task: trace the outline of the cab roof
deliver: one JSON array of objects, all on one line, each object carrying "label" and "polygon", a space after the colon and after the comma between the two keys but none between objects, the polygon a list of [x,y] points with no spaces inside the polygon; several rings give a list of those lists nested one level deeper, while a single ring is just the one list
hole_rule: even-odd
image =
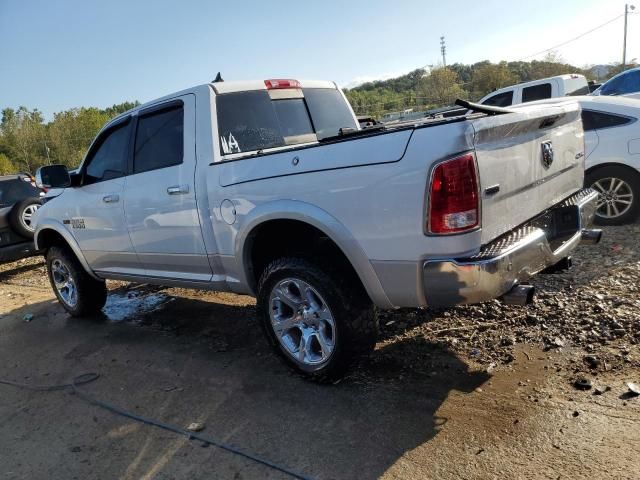
[{"label": "cab roof", "polygon": [[[235,92],[262,90],[267,90],[266,81],[270,81],[268,80],[231,81],[213,82],[211,84],[216,94],[237,93]],[[302,80],[298,82],[302,88],[323,88],[338,89],[337,85],[333,82],[320,80]]]}]

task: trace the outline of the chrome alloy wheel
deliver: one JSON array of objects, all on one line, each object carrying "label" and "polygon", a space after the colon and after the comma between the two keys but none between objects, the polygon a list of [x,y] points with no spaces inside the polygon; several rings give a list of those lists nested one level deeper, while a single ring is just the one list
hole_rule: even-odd
[{"label": "chrome alloy wheel", "polygon": [[32,224],[32,218],[33,216],[40,206],[39,204],[32,204],[25,207],[22,213],[21,218],[22,223],[26,229],[30,231],[34,231],[34,228]]},{"label": "chrome alloy wheel", "polygon": [[74,279],[68,267],[59,258],[52,261],[51,266],[52,276],[55,288],[62,300],[70,307],[74,307],[77,303],[77,291]]},{"label": "chrome alloy wheel", "polygon": [[299,363],[309,366],[318,366],[328,361],[334,351],[336,343],[336,328],[333,316],[328,306],[320,294],[309,284],[302,280],[294,278],[287,278],[276,284],[271,293],[269,299],[271,325],[279,342],[287,354]]},{"label": "chrome alloy wheel", "polygon": [[596,214],[601,217],[609,219],[618,217],[626,213],[632,206],[634,199],[633,191],[630,185],[623,180],[618,178],[609,177],[603,178],[595,182],[591,187],[599,193],[597,205],[597,210]]}]

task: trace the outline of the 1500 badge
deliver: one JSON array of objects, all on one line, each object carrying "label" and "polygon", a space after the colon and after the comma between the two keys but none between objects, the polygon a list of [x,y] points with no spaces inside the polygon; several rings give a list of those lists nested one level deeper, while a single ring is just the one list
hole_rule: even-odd
[{"label": "1500 badge", "polygon": [[67,220],[69,219],[67,219],[63,220],[63,224],[68,225],[70,224],[72,229],[84,229],[86,228],[84,219],[80,218],[76,219]]}]

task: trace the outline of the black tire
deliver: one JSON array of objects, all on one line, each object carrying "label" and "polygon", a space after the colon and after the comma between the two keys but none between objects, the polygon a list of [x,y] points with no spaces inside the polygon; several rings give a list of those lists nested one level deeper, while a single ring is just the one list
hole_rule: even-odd
[{"label": "black tire", "polygon": [[36,197],[32,197],[23,200],[15,204],[9,214],[9,222],[14,232],[27,239],[32,239],[34,235],[34,230],[31,225],[30,220],[26,219],[24,214],[27,209],[33,210],[34,207],[39,207],[42,203],[41,199]]},{"label": "black tire", "polygon": [[603,181],[607,185],[610,183],[604,179],[618,179],[624,181],[630,190],[632,195],[631,204],[628,209],[618,216],[606,217],[606,204],[601,207],[596,214],[594,222],[599,225],[621,225],[633,222],[637,219],[640,214],[640,174],[634,170],[628,167],[611,165],[593,170],[587,173],[585,180],[585,186],[596,189],[602,195],[601,189],[593,187],[599,181]]},{"label": "black tire", "polygon": [[[296,257],[284,257],[271,262],[265,269],[259,281],[257,301],[259,320],[269,342],[285,362],[296,371],[311,380],[323,383],[340,379],[357,359],[368,354],[374,349],[378,331],[378,322],[375,308],[358,279],[352,274],[342,271],[321,268],[309,260]],[[273,290],[279,283],[289,278],[295,278],[307,283],[320,295],[332,314],[336,329],[333,350],[327,361],[319,365],[308,365],[293,358],[278,339],[271,322],[270,313],[271,307],[270,296]]]},{"label": "black tire", "polygon": [[[93,279],[84,269],[74,254],[67,248],[63,248],[55,246],[47,250],[46,259],[48,276],[53,290],[60,303],[70,315],[77,317],[81,317],[93,315],[99,312],[106,303],[107,293],[106,282]],[[59,269],[61,265],[65,266],[73,280],[76,293],[76,302],[70,302],[64,298],[54,279],[54,270]]]}]

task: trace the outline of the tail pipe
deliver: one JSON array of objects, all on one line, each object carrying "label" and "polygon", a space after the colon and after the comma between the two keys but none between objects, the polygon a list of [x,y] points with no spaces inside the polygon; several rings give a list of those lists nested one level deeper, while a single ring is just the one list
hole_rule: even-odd
[{"label": "tail pipe", "polygon": [[597,244],[600,242],[602,235],[602,229],[583,229],[581,233],[581,243],[591,245]]},{"label": "tail pipe", "polygon": [[535,292],[535,287],[531,285],[515,285],[509,292],[505,293],[502,297],[503,302],[509,305],[527,305],[532,303],[534,298]]}]

